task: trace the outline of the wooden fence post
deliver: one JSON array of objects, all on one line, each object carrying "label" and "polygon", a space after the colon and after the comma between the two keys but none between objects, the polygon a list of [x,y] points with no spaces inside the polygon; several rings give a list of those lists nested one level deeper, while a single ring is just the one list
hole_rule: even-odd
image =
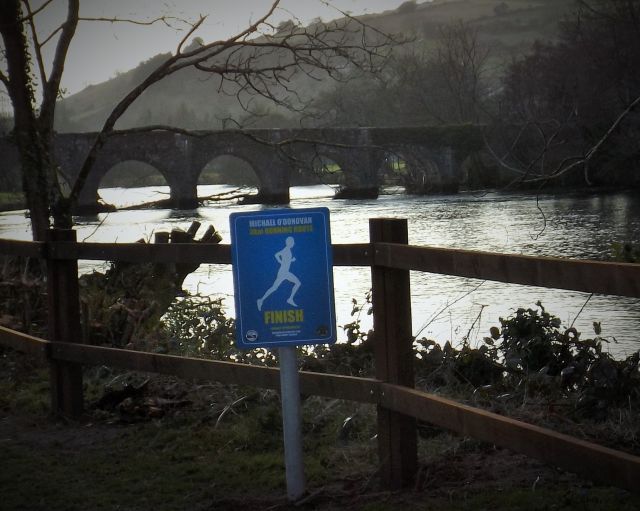
[{"label": "wooden fence post", "polygon": [[[387,382],[414,388],[414,364],[411,310],[410,278],[409,271],[377,266],[373,264],[372,269],[372,294],[375,362],[377,379]],[[392,490],[405,487],[413,481],[417,468],[417,432],[416,419],[378,406],[378,448],[381,467],[381,478],[384,485]],[[407,219],[370,219],[370,243],[383,242],[408,244]]]},{"label": "wooden fence post", "polygon": [[[81,342],[82,334],[80,319],[78,275],[78,260],[54,260],[48,254],[47,259],[48,328],[50,341]],[[51,405],[53,413],[60,413],[70,416],[79,416],[83,410],[83,388],[82,365],[75,363],[56,361],[51,361],[50,378]],[[76,232],[72,230],[52,229],[49,233],[49,242],[64,241],[76,242]]]}]

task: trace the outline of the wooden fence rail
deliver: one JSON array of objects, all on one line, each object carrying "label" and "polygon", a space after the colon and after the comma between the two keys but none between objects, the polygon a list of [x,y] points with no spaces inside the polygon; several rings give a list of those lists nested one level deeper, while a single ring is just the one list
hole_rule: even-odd
[{"label": "wooden fence rail", "polygon": [[374,264],[396,268],[486,280],[525,285],[631,297],[640,297],[640,265],[636,264],[564,259],[551,257],[538,257],[441,248],[406,246],[378,242],[375,246]]},{"label": "wooden fence rail", "polygon": [[[374,404],[378,411],[378,446],[382,480],[389,488],[399,488],[410,483],[417,469],[417,443],[416,420],[422,420],[450,430],[520,452],[604,483],[640,492],[640,458],[416,390],[413,386],[413,371],[409,271],[431,272],[487,280],[635,297],[640,297],[640,265],[498,254],[439,248],[408,246],[406,220],[374,219],[370,221],[370,244],[333,245],[334,265],[371,267],[373,296],[376,378],[360,378],[302,371],[300,380],[302,393]],[[0,327],[0,343],[52,363],[52,404],[54,411],[77,415],[82,408],[82,366],[105,364],[127,369],[267,388],[279,388],[279,369],[79,344],[77,260],[98,260],[169,263],[174,262],[231,264],[230,245],[186,244],[124,244],[76,243],[74,231],[55,231],[48,242],[35,243],[0,239],[0,254],[45,259],[48,267],[49,321],[49,341]]]},{"label": "wooden fence rail", "polygon": [[[549,257],[538,257],[430,247],[404,246],[393,243],[378,242],[370,244],[333,244],[334,266],[378,266],[518,284],[640,298],[640,264],[577,260]],[[220,244],[212,245],[192,243],[171,244],[105,243],[84,243],[62,242],[41,243],[7,240],[0,240],[0,254],[61,260],[89,260],[168,263],[178,261],[189,263],[231,264],[230,245]]]}]

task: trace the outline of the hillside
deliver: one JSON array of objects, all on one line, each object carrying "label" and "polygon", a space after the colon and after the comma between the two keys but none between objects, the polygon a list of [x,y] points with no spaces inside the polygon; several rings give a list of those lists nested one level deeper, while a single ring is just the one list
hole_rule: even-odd
[{"label": "hillside", "polygon": [[[574,0],[435,0],[413,6],[404,4],[396,10],[363,16],[359,19],[386,33],[399,33],[411,35],[427,47],[436,43],[440,26],[461,20],[478,30],[478,40],[490,49],[492,58],[497,64],[526,52],[534,40],[549,40],[555,38],[558,23],[571,8]],[[219,93],[220,80],[193,69],[188,69],[177,73],[152,87],[137,100],[119,122],[119,128],[151,124],[167,124],[194,129],[215,129],[236,126],[226,122],[230,118],[241,121],[249,116],[238,103],[232,90],[227,94]],[[161,54],[152,57],[135,68],[97,85],[93,85],[61,101],[58,108],[57,129],[61,131],[90,131],[98,129],[115,104],[168,55]],[[269,116],[254,121],[253,127],[285,126],[295,122],[287,110],[276,111],[265,99],[255,103],[251,108]],[[291,88],[314,95],[333,86],[331,80],[313,81],[305,76],[292,81]]]}]

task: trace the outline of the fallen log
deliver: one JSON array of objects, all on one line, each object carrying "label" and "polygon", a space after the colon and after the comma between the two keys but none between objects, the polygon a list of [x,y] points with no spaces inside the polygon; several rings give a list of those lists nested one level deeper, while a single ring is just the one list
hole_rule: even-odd
[{"label": "fallen log", "polygon": [[[237,188],[232,190],[216,194],[205,196],[201,196],[197,197],[197,203],[201,206],[207,202],[228,201],[238,199],[243,199],[252,195],[250,192],[242,192],[243,188]],[[114,210],[126,211],[131,210],[160,209],[169,209],[175,207],[175,200],[170,198],[147,202],[139,204],[116,208]]]},{"label": "fallen log", "polygon": [[[160,320],[176,297],[184,294],[182,287],[185,278],[198,268],[199,264],[187,263],[153,263],[137,264],[126,262],[112,262],[105,273],[96,272],[80,277],[82,319],[83,323],[84,342],[90,344],[104,344],[121,347],[128,346],[134,339],[142,341],[156,330]],[[201,225],[194,220],[188,230],[174,229],[170,232],[155,232],[153,243],[219,243],[222,238],[213,226],[209,226],[198,241],[195,237]],[[138,243],[147,243],[144,239]]]}]

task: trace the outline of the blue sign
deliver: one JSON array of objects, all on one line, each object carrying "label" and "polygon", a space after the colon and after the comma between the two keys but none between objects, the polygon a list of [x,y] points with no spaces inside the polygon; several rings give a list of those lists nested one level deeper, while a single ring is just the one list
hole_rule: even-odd
[{"label": "blue sign", "polygon": [[312,208],[308,209],[285,209],[235,213],[230,216],[232,258],[235,296],[237,342],[238,348],[276,347],[312,344],[333,343],[336,339],[333,270],[329,222],[329,212],[327,208]]}]

